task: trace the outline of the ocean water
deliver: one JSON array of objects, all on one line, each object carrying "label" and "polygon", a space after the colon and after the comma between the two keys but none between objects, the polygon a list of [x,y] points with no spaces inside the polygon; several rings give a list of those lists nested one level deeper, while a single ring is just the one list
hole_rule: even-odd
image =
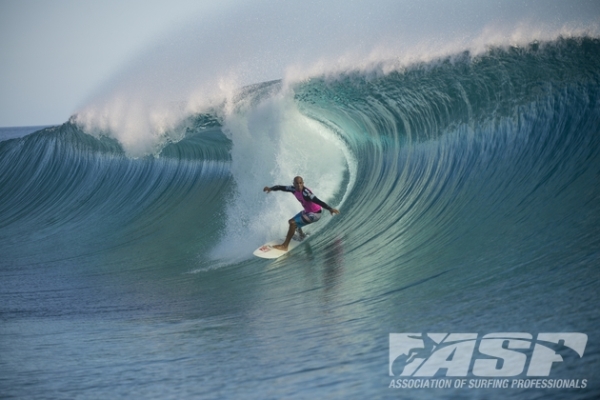
[{"label": "ocean water", "polygon": [[[277,80],[242,88],[235,97],[186,116],[138,153],[136,144],[106,130],[91,128],[82,117],[28,134],[2,130],[0,145],[0,398],[291,398],[550,398],[598,398],[600,394],[600,279],[600,40],[584,35],[516,46],[491,47],[477,55],[465,51],[396,68],[344,69],[295,81]],[[588,336],[582,357],[560,342],[548,379],[576,380],[577,388],[447,388],[399,389],[390,387],[402,368],[396,363],[390,377],[390,333],[476,333],[478,346],[487,333],[581,333]],[[288,184],[299,174],[310,189],[341,212],[307,228],[311,237],[290,254],[274,261],[254,258],[251,251],[268,240],[285,236],[287,220],[301,208],[291,194],[261,192],[265,185]],[[465,375],[450,376],[449,369],[441,368],[434,378],[475,379],[473,360],[487,357],[477,349]],[[531,362],[531,348],[516,351]],[[509,380],[532,378],[517,371]],[[495,357],[498,369],[510,361]]]}]

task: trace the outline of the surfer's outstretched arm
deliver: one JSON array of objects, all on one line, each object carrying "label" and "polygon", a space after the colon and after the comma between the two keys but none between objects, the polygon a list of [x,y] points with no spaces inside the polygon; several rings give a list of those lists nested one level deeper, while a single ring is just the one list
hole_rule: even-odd
[{"label": "surfer's outstretched arm", "polygon": [[291,186],[276,185],[271,187],[265,186],[263,189],[264,192],[268,193],[272,191],[284,191],[293,193],[294,192],[294,188],[295,187]]}]

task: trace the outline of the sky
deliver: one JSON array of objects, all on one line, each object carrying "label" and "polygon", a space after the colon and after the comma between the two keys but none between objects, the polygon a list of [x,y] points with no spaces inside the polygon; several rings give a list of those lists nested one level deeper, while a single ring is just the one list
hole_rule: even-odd
[{"label": "sky", "polygon": [[[253,76],[257,79],[279,78],[283,67],[276,65],[278,60],[298,58],[310,54],[314,59],[342,48],[374,48],[377,44],[375,38],[386,36],[401,38],[404,44],[429,35],[433,42],[452,36],[469,35],[469,31],[483,32],[491,26],[507,28],[496,30],[501,35],[511,34],[517,21],[543,20],[546,25],[560,26],[577,22],[600,24],[600,0],[464,0],[446,1],[424,0],[342,0],[301,1],[232,0],[0,0],[0,127],[49,125],[60,124],[122,80],[138,81],[137,85],[151,85],[157,80],[175,82],[173,87],[186,85],[194,79],[212,79],[209,70],[237,64],[239,72],[246,65],[261,71]],[[161,52],[148,50],[162,47]],[[194,49],[203,49],[193,55]],[[128,90],[125,84],[120,90]]]},{"label": "sky", "polygon": [[63,123],[103,85],[156,39],[167,34],[179,25],[188,23],[191,18],[212,12],[217,7],[226,7],[227,1],[219,0],[213,3],[209,1],[179,0],[0,0],[0,127],[49,125]]}]

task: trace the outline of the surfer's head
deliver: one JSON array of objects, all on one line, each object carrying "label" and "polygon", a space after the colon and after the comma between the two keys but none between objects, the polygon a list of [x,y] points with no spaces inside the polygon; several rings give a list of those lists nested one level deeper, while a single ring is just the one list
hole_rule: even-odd
[{"label": "surfer's head", "polygon": [[304,187],[304,182],[302,177],[298,176],[296,176],[293,181],[293,184],[296,190],[298,191],[302,191]]}]

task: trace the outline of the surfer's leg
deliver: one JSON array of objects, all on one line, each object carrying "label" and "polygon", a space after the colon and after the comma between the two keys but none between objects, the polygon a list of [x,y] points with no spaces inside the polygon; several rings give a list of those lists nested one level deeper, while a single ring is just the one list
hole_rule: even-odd
[{"label": "surfer's leg", "polygon": [[293,237],[297,228],[304,236],[304,234],[301,230],[301,228],[313,222],[313,220],[318,220],[318,217],[316,218],[307,214],[304,211],[300,212],[291,219],[288,222],[290,226],[285,240],[283,244],[274,246],[273,247],[277,249],[287,251],[289,244]]},{"label": "surfer's leg", "polygon": [[297,227],[296,223],[293,218],[288,221],[289,223],[289,227],[287,235],[285,240],[283,244],[273,246],[273,248],[280,250],[287,251],[290,242],[295,232]]},{"label": "surfer's leg", "polygon": [[310,221],[307,216],[307,214],[303,211],[299,213],[293,218],[296,224],[296,231],[297,231],[299,235],[299,239],[302,240],[306,237],[306,235],[302,230],[302,228],[310,223]]}]

